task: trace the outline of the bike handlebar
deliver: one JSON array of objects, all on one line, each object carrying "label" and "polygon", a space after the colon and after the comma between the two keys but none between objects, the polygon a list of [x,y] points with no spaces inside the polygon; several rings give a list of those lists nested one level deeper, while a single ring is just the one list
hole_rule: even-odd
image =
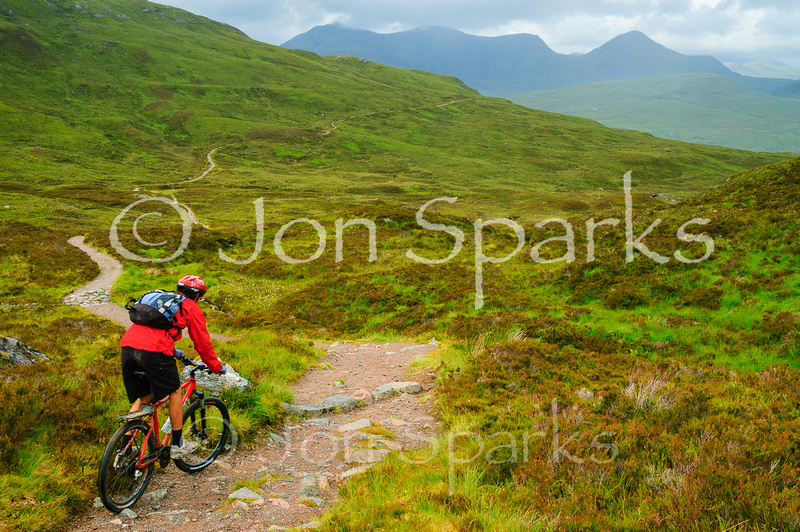
[{"label": "bike handlebar", "polygon": [[[198,371],[204,371],[210,374],[215,374],[204,364],[197,364],[188,357],[179,349],[174,349],[174,356],[179,360],[185,365],[194,367],[192,368],[191,373]],[[225,374],[225,366],[223,365],[221,370],[219,374],[221,375]]]}]

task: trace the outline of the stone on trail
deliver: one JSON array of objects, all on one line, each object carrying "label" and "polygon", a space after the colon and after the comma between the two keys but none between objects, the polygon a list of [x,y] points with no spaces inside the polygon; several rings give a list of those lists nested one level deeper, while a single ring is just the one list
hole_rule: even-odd
[{"label": "stone on trail", "polygon": [[294,405],[286,403],[281,403],[280,406],[287,414],[302,417],[316,418],[335,411],[344,412],[350,411],[356,407],[358,402],[350,396],[344,395],[335,395],[323,399],[321,402],[301,405]]},{"label": "stone on trail", "polygon": [[367,428],[373,425],[370,419],[362,419],[344,424],[339,426],[337,430],[340,432],[345,432],[359,430]]},{"label": "stone on trail", "polygon": [[350,452],[346,459],[346,463],[351,464],[370,464],[382,461],[390,454],[390,451],[386,449],[361,449]]},{"label": "stone on trail", "polygon": [[122,510],[119,515],[123,517],[125,517],[134,520],[138,518],[138,514],[136,513],[132,510],[126,508],[126,509]]},{"label": "stone on trail", "polygon": [[321,403],[316,403],[300,405],[295,405],[281,402],[280,406],[287,414],[299,417],[310,417],[315,418],[325,414],[325,409]]},{"label": "stone on trail", "polygon": [[231,493],[228,497],[228,499],[235,499],[248,500],[253,499],[253,500],[262,498],[262,495],[246,487],[243,487]]},{"label": "stone on trail", "polygon": [[375,389],[372,393],[372,397],[375,402],[380,401],[390,397],[394,394],[394,390],[391,384],[383,384]]},{"label": "stone on trail", "polygon": [[410,381],[408,382],[395,382],[384,384],[376,388],[372,393],[373,400],[377,402],[388,398],[395,394],[405,393],[414,394],[420,393],[422,390],[422,386],[416,382]]},{"label": "stone on trail", "polygon": [[422,387],[420,383],[410,381],[408,382],[392,382],[391,385],[395,392],[396,393],[403,393],[416,394],[422,392]]},{"label": "stone on trail", "polygon": [[325,406],[331,407],[331,411],[336,410],[344,412],[354,409],[357,405],[357,401],[351,397],[346,395],[335,395],[323,399],[321,403]]},{"label": "stone on trail", "polygon": [[309,496],[315,496],[319,494],[318,487],[318,479],[317,474],[313,473],[305,473],[303,477],[300,481],[300,485],[299,487],[302,494]]}]

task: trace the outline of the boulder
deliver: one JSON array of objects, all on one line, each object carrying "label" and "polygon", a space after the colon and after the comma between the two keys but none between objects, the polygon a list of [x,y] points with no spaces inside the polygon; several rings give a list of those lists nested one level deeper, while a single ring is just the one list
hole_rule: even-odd
[{"label": "boulder", "polygon": [[21,342],[15,338],[0,336],[0,367],[11,365],[31,365],[36,362],[43,361],[50,361],[51,359],[41,352]]},{"label": "boulder", "polygon": [[[196,372],[195,376],[198,388],[203,388],[213,395],[219,396],[223,390],[232,389],[243,391],[249,391],[252,387],[250,382],[238,374],[230,364],[226,364],[226,373],[223,375],[210,374],[206,372]],[[189,378],[191,366],[185,366],[180,375],[182,382]],[[200,364],[202,360],[195,360],[195,363]]]}]

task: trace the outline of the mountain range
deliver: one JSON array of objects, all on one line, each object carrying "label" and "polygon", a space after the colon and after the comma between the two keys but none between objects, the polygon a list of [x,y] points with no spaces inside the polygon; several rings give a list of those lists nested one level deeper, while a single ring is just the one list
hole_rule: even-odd
[{"label": "mountain range", "polygon": [[453,75],[485,95],[505,97],[528,107],[594,119],[609,127],[634,129],[666,138],[759,151],[800,151],[800,136],[794,118],[799,115],[800,82],[792,79],[792,69],[781,64],[765,63],[735,66],[739,71],[756,75],[750,76],[735,72],[713,57],[685,55],[669,49],[636,30],[620,35],[586,54],[568,55],[556,53],[538,36],[527,34],[487,37],[474,36],[452,29],[437,27],[427,27],[389,34],[345,28],[339,24],[317,27],[284,43],[282,47],[308,50],[321,55],[352,55],[393,66],[425,70]]},{"label": "mountain range", "polygon": [[316,27],[281,44],[285,48],[306,50],[322,55],[352,55],[392,66],[426,70],[455,76],[485,95],[502,97],[517,93],[548,90],[603,81],[632,79],[661,75],[696,72],[714,74],[744,83],[761,92],[769,93],[793,83],[787,79],[744,76],[734,72],[712,56],[689,56],[669,49],[655,42],[641,32],[633,31],[620,35],[586,54],[572,55],[556,53],[537,35],[523,34],[489,37],[470,35],[454,29],[438,27],[423,27],[396,33],[382,34],[334,24]]}]

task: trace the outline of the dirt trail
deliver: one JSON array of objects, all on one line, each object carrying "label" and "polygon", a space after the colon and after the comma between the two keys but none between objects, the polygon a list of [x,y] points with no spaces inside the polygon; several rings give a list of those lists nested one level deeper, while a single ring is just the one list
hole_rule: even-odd
[{"label": "dirt trail", "polygon": [[[437,432],[437,423],[432,413],[432,371],[410,376],[409,364],[414,358],[424,356],[435,348],[435,344],[387,343],[358,344],[338,343],[330,345],[318,344],[329,353],[293,386],[295,403],[314,402],[335,394],[363,397],[364,392],[390,382],[414,380],[422,384],[422,391],[414,395],[401,393],[345,413],[337,413],[310,419],[290,421],[267,438],[223,456],[205,471],[191,476],[181,472],[173,465],[156,472],[145,497],[133,508],[136,518],[115,515],[102,508],[94,508],[70,526],[69,531],[117,531],[121,529],[136,531],[166,531],[177,530],[194,532],[256,530],[281,530],[293,527],[315,527],[318,516],[337,501],[338,487],[354,474],[359,474],[370,466],[356,463],[358,453],[379,458],[393,450],[404,456],[403,451],[426,443]],[[256,481],[258,499],[247,502],[228,502],[229,496],[239,481]],[[354,429],[350,422],[359,422],[355,426],[370,424],[374,427],[365,431]],[[371,438],[368,431],[382,433]],[[376,450],[362,451],[371,444]]]},{"label": "dirt trail", "polygon": [[217,166],[212,159],[212,155],[220,148],[218,146],[210,151],[207,155],[207,159],[210,166],[199,176],[195,178],[190,179],[186,181],[188,183],[195,182],[203,178],[213,170]]},{"label": "dirt trail", "polygon": [[[89,283],[76,289],[70,294],[64,297],[63,302],[68,305],[76,305],[81,306],[96,315],[112,320],[126,327],[130,327],[131,323],[127,311],[118,305],[108,301],[115,281],[122,271],[122,264],[116,259],[85,244],[83,235],[69,238],[68,243],[84,251],[101,268],[101,273]],[[234,339],[218,333],[210,332],[211,337],[218,341],[228,341]]]}]

